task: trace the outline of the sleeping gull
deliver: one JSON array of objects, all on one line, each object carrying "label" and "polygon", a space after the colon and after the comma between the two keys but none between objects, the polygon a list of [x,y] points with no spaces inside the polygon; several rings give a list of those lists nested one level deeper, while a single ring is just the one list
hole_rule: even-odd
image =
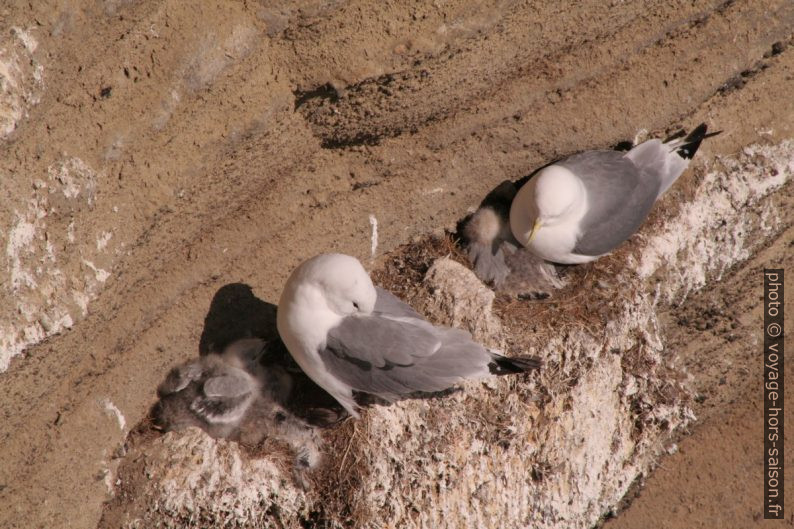
[{"label": "sleeping gull", "polygon": [[425,320],[409,306],[387,291],[375,286],[359,261],[353,257],[341,254],[322,254],[305,261],[294,270],[287,281],[278,306],[277,323],[279,334],[293,357],[307,375],[330,394],[354,417],[359,417],[353,391],[365,393],[390,401],[413,394],[440,392],[465,379],[481,378],[493,374],[520,373],[540,366],[537,358],[508,358],[490,351],[473,341],[469,333],[459,329],[435,326]]},{"label": "sleeping gull", "polygon": [[[703,140],[720,133],[707,133],[707,125],[701,124],[686,136],[681,132],[663,141],[656,139],[646,141],[625,152],[610,150],[593,150],[574,155],[543,168],[516,192],[511,182],[503,183],[500,192],[475,213],[463,229],[468,242],[467,251],[479,277],[499,288],[515,270],[521,259],[515,260],[516,248],[524,248],[538,259],[552,263],[569,264],[587,263],[607,254],[636,232],[648,215],[653,205],[685,170]],[[543,271],[542,266],[538,265],[533,269]]]}]

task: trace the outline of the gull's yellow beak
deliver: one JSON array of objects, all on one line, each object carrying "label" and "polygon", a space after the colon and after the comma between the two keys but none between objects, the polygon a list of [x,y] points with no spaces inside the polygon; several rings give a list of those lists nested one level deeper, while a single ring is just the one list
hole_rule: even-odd
[{"label": "gull's yellow beak", "polygon": [[542,222],[541,222],[540,218],[536,218],[531,232],[527,243],[531,243],[535,237],[536,237],[537,233],[542,226]]}]

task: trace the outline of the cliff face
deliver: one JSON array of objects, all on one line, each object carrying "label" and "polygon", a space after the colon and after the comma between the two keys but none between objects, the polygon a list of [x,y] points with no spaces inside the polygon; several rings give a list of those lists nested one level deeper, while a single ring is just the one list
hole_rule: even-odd
[{"label": "cliff face", "polygon": [[[573,277],[554,303],[509,302],[494,309],[494,295],[465,266],[447,257],[436,258],[421,283],[412,285],[407,274],[393,276],[400,252],[385,267],[388,281],[402,281],[413,303],[435,322],[469,329],[484,345],[509,351],[530,351],[546,361],[541,374],[466,383],[451,395],[369,408],[362,420],[348,422],[326,440],[324,461],[308,489],[297,485],[282,454],[253,456],[227,441],[214,441],[196,429],[137,444],[119,471],[121,481],[134,480],[105,512],[105,524],[193,526],[199,527],[210,521],[228,526],[300,526],[308,521],[342,527],[352,519],[355,526],[388,527],[591,527],[616,507],[634,482],[651,471],[662,454],[675,450],[677,435],[695,419],[691,407],[694,390],[690,374],[675,352],[667,349],[658,313],[719,278],[766,242],[766,237],[790,222],[791,193],[773,194],[787,188],[794,171],[794,144],[788,141],[775,146],[752,145],[736,158],[719,158],[700,174],[699,185],[671,216],[657,215],[658,229],[632,248],[622,249],[590,277]],[[142,472],[150,479],[133,478]]]},{"label": "cliff face", "polygon": [[[667,343],[662,314],[730,274],[790,224],[791,131],[794,8],[787,0],[637,3],[603,9],[578,3],[538,5],[484,2],[290,2],[277,9],[264,2],[186,4],[172,0],[58,2],[53,0],[0,6],[0,241],[3,249],[0,276],[0,491],[0,526],[93,526],[104,516],[105,523],[255,523],[358,520],[373,526],[488,525],[588,526],[610,509],[692,420],[691,387],[700,387],[699,373],[686,373]],[[386,284],[436,321],[467,327],[482,341],[512,353],[541,354],[548,366],[538,375],[468,385],[447,397],[371,408],[364,419],[325,433],[325,465],[301,488],[294,483],[289,455],[247,450],[191,432],[152,437],[137,432],[169,367],[239,336],[272,337],[271,314],[286,275],[299,261],[324,250],[355,254]],[[551,160],[582,149],[608,147],[648,129],[657,135],[704,121],[725,133],[707,143],[640,232],[615,255],[569,272],[569,286],[550,302],[496,300],[465,270],[449,260],[430,235],[443,235],[504,178],[516,180]]]}]

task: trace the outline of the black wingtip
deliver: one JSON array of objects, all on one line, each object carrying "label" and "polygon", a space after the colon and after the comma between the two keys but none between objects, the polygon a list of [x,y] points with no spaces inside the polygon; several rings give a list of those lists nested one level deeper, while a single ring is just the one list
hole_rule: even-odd
[{"label": "black wingtip", "polygon": [[[676,152],[683,158],[688,159],[692,159],[696,153],[703,140],[720,134],[722,131],[707,133],[708,128],[705,123],[701,123],[681,140],[681,144],[676,148]],[[680,138],[684,136],[685,132],[681,130],[668,137],[665,141],[667,143]]]},{"label": "black wingtip", "polygon": [[520,373],[542,368],[542,362],[539,358],[530,356],[516,357],[510,358],[494,354],[492,360],[489,364],[490,373],[494,375],[504,375]]}]

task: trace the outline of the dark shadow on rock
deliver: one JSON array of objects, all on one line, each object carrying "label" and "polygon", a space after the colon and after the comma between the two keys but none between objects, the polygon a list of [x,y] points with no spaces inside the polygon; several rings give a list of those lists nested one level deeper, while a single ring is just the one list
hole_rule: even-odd
[{"label": "dark shadow on rock", "polygon": [[213,297],[207,314],[204,321],[204,327],[199,344],[199,355],[222,351],[228,344],[239,339],[257,337],[269,342],[279,337],[276,328],[276,305],[264,301],[256,297],[249,285],[242,283],[230,283],[220,288]]}]

